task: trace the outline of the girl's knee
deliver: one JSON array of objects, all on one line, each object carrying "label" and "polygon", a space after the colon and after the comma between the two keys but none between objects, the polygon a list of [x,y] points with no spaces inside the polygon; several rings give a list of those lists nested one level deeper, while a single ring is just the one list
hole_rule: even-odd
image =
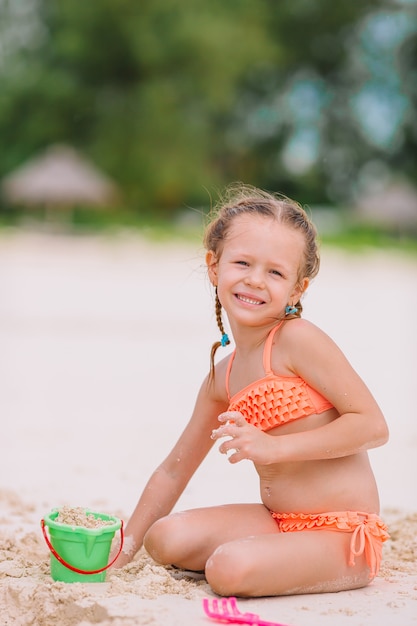
[{"label": "girl's knee", "polygon": [[230,543],[219,546],[207,560],[205,571],[206,578],[214,592],[221,596],[250,596],[255,595],[247,584],[251,581],[249,559],[243,559],[241,548],[233,543]]},{"label": "girl's knee", "polygon": [[178,525],[175,514],[158,520],[150,527],[145,535],[143,542],[144,547],[149,554],[157,563],[165,565],[172,564],[175,560],[174,548],[179,544],[180,539],[178,535]]}]

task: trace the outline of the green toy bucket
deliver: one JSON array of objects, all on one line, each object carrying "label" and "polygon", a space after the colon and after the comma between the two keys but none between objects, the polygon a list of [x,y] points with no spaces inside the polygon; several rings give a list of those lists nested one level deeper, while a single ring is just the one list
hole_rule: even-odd
[{"label": "green toy bucket", "polygon": [[[114,523],[104,525],[97,528],[88,528],[55,522],[59,512],[56,508],[41,520],[41,526],[45,540],[51,552],[50,560],[52,580],[70,583],[75,582],[105,582],[106,570],[116,561],[123,547],[123,522],[118,518],[90,511],[85,511],[97,518]],[[119,550],[114,559],[108,564],[111,544],[115,534],[119,529],[121,537]],[[45,530],[48,526],[50,538]]]}]

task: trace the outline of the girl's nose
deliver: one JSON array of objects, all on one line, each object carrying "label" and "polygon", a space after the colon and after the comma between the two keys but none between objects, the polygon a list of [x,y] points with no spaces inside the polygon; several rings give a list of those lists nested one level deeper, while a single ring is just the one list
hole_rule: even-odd
[{"label": "girl's nose", "polygon": [[255,287],[258,288],[263,288],[265,284],[263,275],[261,271],[254,268],[252,268],[252,270],[246,275],[245,279],[245,283],[249,286]]}]

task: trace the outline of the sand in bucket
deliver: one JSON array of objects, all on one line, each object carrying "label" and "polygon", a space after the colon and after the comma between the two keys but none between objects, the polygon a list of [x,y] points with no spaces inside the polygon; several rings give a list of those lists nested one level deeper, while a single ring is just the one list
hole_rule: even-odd
[{"label": "sand in bucket", "polygon": [[[119,518],[77,507],[75,508],[64,507],[60,510],[55,508],[41,522],[44,537],[51,551],[50,561],[52,578],[56,581],[69,582],[105,582],[106,571],[119,555],[123,545],[123,523]],[[120,529],[121,537],[120,548],[112,563],[108,563],[111,546],[115,533]],[[48,538],[45,526],[49,529],[50,539]]]}]

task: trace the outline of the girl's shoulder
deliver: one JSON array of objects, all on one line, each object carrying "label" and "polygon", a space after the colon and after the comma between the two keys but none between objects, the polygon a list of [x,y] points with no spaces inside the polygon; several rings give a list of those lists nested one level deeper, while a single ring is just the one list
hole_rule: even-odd
[{"label": "girl's shoulder", "polygon": [[281,338],[297,342],[309,339],[325,340],[332,341],[330,337],[320,328],[310,321],[304,318],[296,318],[285,321],[280,331]]},{"label": "girl's shoulder", "polygon": [[300,362],[305,362],[306,360],[316,361],[319,355],[327,354],[329,356],[341,352],[334,341],[321,329],[313,323],[303,318],[295,318],[285,322],[279,332],[280,333],[272,348],[272,361],[275,366],[294,372],[298,371]]},{"label": "girl's shoulder", "polygon": [[278,332],[281,340],[284,341],[296,342],[303,341],[309,338],[322,334],[322,331],[313,323],[303,318],[293,318],[284,322]]}]

